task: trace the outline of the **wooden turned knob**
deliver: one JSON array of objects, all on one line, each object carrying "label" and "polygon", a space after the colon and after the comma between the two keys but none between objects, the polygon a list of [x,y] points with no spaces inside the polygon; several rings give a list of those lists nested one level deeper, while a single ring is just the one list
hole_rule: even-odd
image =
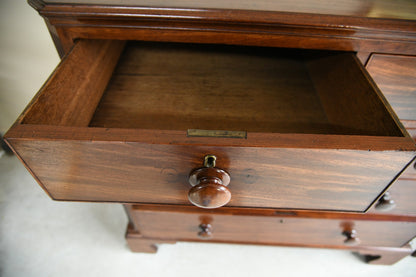
[{"label": "wooden turned knob", "polygon": [[199,168],[192,171],[189,176],[189,182],[192,187],[188,193],[188,200],[194,205],[202,208],[211,209],[220,207],[225,205],[231,200],[231,191],[226,187],[230,182],[230,175],[226,171],[212,166],[215,165],[215,159],[214,162],[208,163],[203,163],[206,165],[212,165],[208,167]]},{"label": "wooden turned knob", "polygon": [[386,192],[379,200],[376,205],[375,208],[376,210],[383,211],[389,211],[395,208],[396,206],[396,204],[392,198],[389,192]]},{"label": "wooden turned knob", "polygon": [[350,246],[355,246],[359,244],[360,244],[360,240],[357,236],[357,234],[356,230],[353,229],[353,230],[344,231],[342,234],[347,237],[346,238],[344,241],[344,244]]},{"label": "wooden turned knob", "polygon": [[198,232],[198,236],[202,239],[208,239],[212,238],[212,228],[211,224],[205,224],[203,223],[199,225],[200,232]]}]

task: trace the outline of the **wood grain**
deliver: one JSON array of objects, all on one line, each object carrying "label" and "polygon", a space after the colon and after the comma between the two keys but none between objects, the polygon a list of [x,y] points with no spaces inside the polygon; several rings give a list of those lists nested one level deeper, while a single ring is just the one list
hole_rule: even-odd
[{"label": "wood grain", "polygon": [[[365,7],[360,13],[356,2],[331,3],[321,9],[327,3],[321,0],[319,5],[312,5],[306,1],[301,1],[296,4],[287,3],[287,7],[280,1],[268,1],[258,5],[259,10],[250,10],[227,8],[227,4],[216,1],[211,4],[214,8],[195,8],[199,3],[193,3],[177,8],[174,3],[169,2],[170,7],[157,6],[160,2],[156,2],[149,6],[138,6],[140,2],[132,6],[124,6],[120,2],[115,6],[93,4],[59,3],[31,1],[41,14],[54,25],[66,30],[60,34],[65,49],[69,49],[73,41],[80,38],[136,40],[234,44],[315,49],[325,49],[366,52],[382,52],[416,54],[415,22],[408,18],[415,6],[409,2],[399,5],[387,2],[387,6],[381,7],[372,2],[370,7],[366,4],[362,5],[371,9],[378,7],[370,13]],[[304,10],[300,14],[295,11]],[[393,19],[389,19],[388,13]]]},{"label": "wood grain", "polygon": [[373,207],[368,211],[371,213],[384,214],[405,215],[409,215],[416,216],[416,203],[414,197],[414,193],[416,190],[416,179],[399,179],[392,184],[388,191],[396,206],[392,210],[388,211],[380,211]]},{"label": "wood grain", "polygon": [[[337,110],[308,116],[310,107],[303,105],[297,114],[308,122],[307,126],[280,123],[279,130],[307,130],[302,134],[249,132],[246,139],[187,138],[185,130],[129,129],[87,127],[102,92],[92,92],[94,101],[79,91],[96,87],[95,83],[83,80],[91,66],[104,71],[103,76],[94,77],[102,91],[108,82],[100,79],[111,72],[105,64],[118,60],[99,51],[107,46],[98,46],[95,56],[101,67],[82,57],[77,59],[87,66],[77,73],[65,69],[61,79],[66,89],[78,81],[83,85],[73,88],[76,93],[66,90],[60,96],[47,96],[64,101],[57,104],[51,101],[33,102],[37,111],[26,117],[38,125],[16,123],[5,137],[37,180],[55,199],[90,201],[120,201],[186,204],[186,176],[190,169],[201,166],[199,161],[206,153],[220,155],[220,165],[232,173],[231,189],[237,193],[231,204],[243,208],[227,208],[206,212],[184,205],[140,205],[128,211],[132,225],[125,236],[133,251],[156,252],[156,244],[179,240],[201,241],[198,235],[200,224],[210,224],[214,242],[255,243],[353,249],[363,254],[382,255],[376,262],[391,263],[412,252],[405,244],[413,237],[416,223],[411,200],[414,190],[409,169],[389,189],[399,202],[396,212],[364,214],[322,211],[261,209],[256,207],[290,207],[309,209],[325,209],[364,210],[388,188],[388,184],[414,156],[415,144],[406,134],[395,137],[403,126],[391,124],[391,118],[382,123],[384,108],[374,108],[379,100],[364,97],[370,104],[368,114],[352,115],[351,122],[358,121],[357,125],[386,136],[353,135],[309,134],[327,129],[329,121],[337,122]],[[81,2],[76,0],[29,0],[30,4],[44,17],[60,54],[68,53],[79,38],[233,44],[329,50],[356,51],[363,62],[370,52],[416,55],[416,37],[415,4],[411,1],[330,1],[325,0],[239,1],[153,1],[142,0],[136,1],[88,0]],[[415,86],[412,82],[413,65],[404,61],[391,65],[383,59],[380,75],[401,99],[401,108],[412,102],[406,93]],[[341,243],[345,239],[341,234],[347,225],[356,229],[365,246],[349,248]],[[400,117],[409,132],[415,136],[414,118]],[[320,105],[317,95],[308,99],[303,92],[296,92],[313,106]],[[362,121],[374,113],[380,122]],[[302,66],[292,61],[287,66],[302,71]],[[270,103],[288,102],[294,105],[295,101],[282,98]],[[270,131],[276,125],[273,119],[271,125],[257,130]],[[362,87],[361,81],[351,84],[345,83],[351,88]],[[121,47],[122,43],[106,42],[112,45],[107,49]],[[375,247],[366,245],[394,245],[394,247]],[[362,107],[360,103],[353,103],[352,108]],[[165,67],[152,65],[162,72]],[[307,131],[314,121],[319,122]],[[252,131],[259,127],[251,124]],[[257,81],[264,76],[254,76]],[[265,105],[275,111],[276,107]],[[287,106],[276,106],[284,110]]]},{"label": "wood grain", "polygon": [[[411,215],[394,215],[377,213],[361,213],[337,211],[313,210],[285,209],[263,208],[249,208],[227,207],[223,207],[213,210],[206,210],[193,206],[161,204],[124,204],[126,210],[131,214],[138,210],[150,210],[156,212],[168,212],[191,213],[197,214],[202,213],[206,215],[200,219],[204,223],[210,223],[213,221],[209,214],[222,215],[231,215],[261,217],[277,216],[283,218],[288,217],[314,219],[321,219],[346,220],[346,223],[343,225],[344,229],[353,228],[354,226],[348,223],[354,222],[356,220],[389,222],[400,222],[404,221],[409,222],[416,222],[416,217]],[[132,222],[136,223],[133,217],[131,217]],[[137,233],[139,230],[137,226]]]},{"label": "wood grain", "polygon": [[238,147],[258,147],[312,149],[334,149],[376,151],[409,151],[414,153],[416,149],[415,143],[411,137],[390,137],[316,134],[291,134],[269,133],[248,133],[246,139],[201,137],[188,137],[186,131],[174,130],[128,129],[116,128],[100,128],[78,127],[38,125],[22,124],[15,124],[4,136],[6,141],[18,138],[25,140],[69,140],[67,139],[86,141],[94,140],[95,141],[138,142],[152,144],[186,145],[203,146]]},{"label": "wood grain", "polygon": [[379,54],[373,54],[370,59],[367,66],[368,71],[391,105],[394,109],[400,119],[416,121],[416,56],[383,55]]},{"label": "wood grain", "polygon": [[255,132],[302,133],[330,133],[334,128],[328,123],[312,84],[299,53],[274,49],[214,46],[195,46],[172,44],[143,44],[132,43],[125,51],[105,93],[90,124],[94,127],[181,130],[193,129],[246,131]]},{"label": "wood grain", "polygon": [[398,125],[398,121],[391,115],[392,113],[382,95],[374,85],[356,57],[352,55],[343,54],[341,55],[328,55],[308,61],[308,65],[311,78],[318,93],[329,122],[338,127],[354,128],[356,132],[360,130],[364,131],[368,134],[377,135],[387,134],[399,136],[403,135]]},{"label": "wood grain", "polygon": [[37,141],[7,138],[17,153],[33,171],[55,200],[105,201],[143,203],[156,203],[189,204],[186,195],[188,190],[187,177],[192,169],[201,167],[203,158],[207,154],[216,155],[218,159],[217,166],[230,173],[232,181],[229,188],[233,194],[229,206],[252,207],[267,207],[364,211],[390,183],[413,156],[413,152],[381,151],[364,151],[308,149],[191,146],[181,145],[163,145],[134,142],[109,141],[41,140]]},{"label": "wood grain", "polygon": [[400,247],[408,243],[409,238],[413,237],[416,226],[416,222],[366,221],[365,220],[310,218],[287,216],[277,214],[273,216],[263,216],[237,215],[224,211],[220,214],[213,212],[209,213],[201,210],[199,212],[193,209],[178,211],[169,208],[153,210],[151,206],[134,206],[132,210],[133,217],[143,237],[152,238],[162,238],[180,241],[200,241],[198,234],[201,218],[210,217],[212,228],[212,240],[218,242],[243,242],[288,245],[296,245],[320,247],[349,247],[343,243],[346,238],[342,234],[348,226],[352,226],[357,232],[357,236],[360,240],[360,246]]},{"label": "wood grain", "polygon": [[[233,181],[231,206],[252,207],[268,207],[365,211],[389,185],[414,156],[415,144],[410,138],[395,136],[394,130],[382,130],[382,137],[313,135],[301,136],[295,134],[249,133],[246,139],[187,138],[186,131],[161,130],[162,126],[157,126],[156,131],[139,129],[144,126],[137,126],[133,129],[122,130],[118,124],[110,128],[75,127],[84,124],[91,116],[80,117],[80,112],[74,112],[74,106],[91,111],[95,109],[94,103],[85,103],[86,88],[95,83],[87,80],[78,87],[70,85],[77,82],[65,83],[71,90],[50,91],[49,87],[59,87],[62,78],[59,74],[52,77],[22,121],[30,124],[16,124],[5,137],[16,152],[54,199],[67,200],[186,204],[187,176],[192,169],[200,167],[202,158],[207,154],[214,154],[221,158],[225,169],[231,173]],[[82,54],[74,56],[71,52],[60,68],[67,66],[67,62],[83,58]],[[159,65],[156,70],[160,75],[176,71]],[[82,42],[75,53],[82,53],[84,48],[91,49],[88,42]],[[229,67],[234,58],[223,66],[226,73],[235,70]],[[124,105],[133,101],[128,100],[114,102],[115,105]],[[196,65],[181,71],[194,72]],[[167,59],[163,56],[152,61],[160,62]],[[78,97],[73,97],[72,88],[79,92]],[[64,102],[44,101],[40,99],[56,99]],[[204,76],[204,67],[195,72]],[[130,116],[122,114],[120,123]],[[65,126],[45,126],[45,124],[60,124]],[[64,99],[71,99],[71,105],[67,105]],[[146,76],[147,72],[143,71],[138,76]],[[385,118],[386,125],[393,121]],[[213,71],[213,66],[209,66],[208,72]],[[217,60],[227,59],[222,55]],[[67,128],[67,123],[76,126]],[[127,73],[133,69],[126,67]],[[262,75],[270,71],[266,68]],[[253,111],[261,111],[260,106]],[[382,114],[384,107],[379,105]],[[155,90],[153,96],[159,97]],[[134,62],[131,67],[136,71]],[[256,61],[257,57],[248,61]]]},{"label": "wood grain", "polygon": [[105,41],[81,40],[76,44],[71,52],[62,61],[34,99],[24,115],[23,124],[59,125],[62,126],[88,126],[92,116],[116,64],[125,42],[115,41]]},{"label": "wood grain", "polygon": [[416,161],[414,160],[413,162],[409,164],[409,165],[402,173],[399,177],[401,179],[412,180],[416,180]]},{"label": "wood grain", "polygon": [[401,121],[409,134],[415,141],[416,139],[416,121],[414,120],[405,120],[401,119]]},{"label": "wood grain", "polygon": [[335,2],[327,0],[311,0],[307,1],[303,0],[283,0],[275,1],[261,0],[253,2],[249,0],[231,1],[220,1],[216,0],[212,1],[196,0],[198,1],[176,0],[167,2],[162,0],[122,0],[124,1],[116,0],[47,0],[43,1],[37,0],[32,0],[28,2],[34,3],[39,2],[38,6],[49,4],[59,4],[63,3],[74,4],[96,4],[121,6],[119,5],[149,7],[147,6],[186,8],[207,8],[222,9],[245,10],[272,11],[280,11],[302,13],[313,13],[337,15],[352,16],[390,18],[400,18],[415,19],[416,9],[414,2],[408,0],[397,2],[396,1],[382,0],[375,1],[371,0],[363,0],[359,1],[353,0],[347,0]]},{"label": "wood grain", "polygon": [[340,54],[248,47],[228,47],[216,45],[199,46],[195,45],[131,43],[126,49],[90,124],[94,127],[178,130],[196,129],[280,133],[313,133],[357,135],[403,136],[400,129],[392,117],[359,63],[351,54]]},{"label": "wood grain", "polygon": [[[348,250],[352,251],[358,258],[365,262],[373,264],[378,264],[391,265],[408,256],[412,254],[412,249],[407,245],[400,247],[383,247],[361,246],[350,247],[330,245],[328,248],[334,248]],[[137,233],[129,224],[126,234],[127,243],[132,251],[135,252],[156,253],[157,249],[156,243],[173,243],[177,241],[162,241],[150,238],[146,238]],[[261,243],[245,242],[243,243],[255,244],[280,245],[273,243]],[[212,236],[208,239],[204,238],[204,242],[213,242],[218,243],[218,241],[212,240]],[[307,247],[314,247],[312,244]],[[298,246],[306,246],[304,245],[295,245]],[[237,243],[231,241],[229,243]],[[322,246],[314,246],[316,247],[322,247]]]}]

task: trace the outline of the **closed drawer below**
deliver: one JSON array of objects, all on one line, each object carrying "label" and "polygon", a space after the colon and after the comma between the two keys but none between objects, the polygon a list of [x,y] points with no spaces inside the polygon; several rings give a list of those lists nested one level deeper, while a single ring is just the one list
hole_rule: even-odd
[{"label": "closed drawer below", "polygon": [[317,214],[310,213],[310,218],[301,216],[295,212],[264,212],[236,209],[220,209],[215,212],[189,207],[150,206],[130,206],[130,212],[131,218],[142,237],[175,241],[188,241],[209,240],[222,242],[291,245],[340,248],[358,246],[401,247],[414,237],[416,230],[416,222],[361,220],[353,215],[340,217],[324,218],[313,217]]},{"label": "closed drawer below", "polygon": [[382,196],[375,204],[369,212],[370,213],[386,214],[403,215],[407,215],[416,216],[416,203],[414,197],[416,190],[416,180],[412,179],[399,179],[391,186],[387,193]]},{"label": "closed drawer below", "polygon": [[416,162],[414,161],[408,165],[408,166],[402,173],[396,181],[389,187],[388,191],[383,194],[374,204],[369,211],[370,214],[388,214],[410,216],[416,216],[416,203],[414,200],[414,196],[416,192]]},{"label": "closed drawer below", "polygon": [[399,177],[399,179],[414,180],[416,183],[416,161],[411,162],[409,165],[402,173]]}]

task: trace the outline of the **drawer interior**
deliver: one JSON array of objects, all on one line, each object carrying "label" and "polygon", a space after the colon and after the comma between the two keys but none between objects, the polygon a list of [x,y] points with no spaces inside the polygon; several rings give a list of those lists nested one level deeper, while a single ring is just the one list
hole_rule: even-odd
[{"label": "drawer interior", "polygon": [[236,131],[264,133],[359,135],[364,136],[399,137],[406,136],[384,98],[375,86],[368,74],[353,53],[224,45],[136,42],[105,41],[81,40],[63,61],[19,122],[26,124],[137,129],[186,131],[190,129]]},{"label": "drawer interior", "polygon": [[254,47],[137,42],[129,42],[126,46],[90,123],[90,127],[178,130],[198,129],[207,130],[222,130],[273,133],[295,133],[361,135],[402,136],[401,132],[362,71],[358,62],[352,53],[345,53]]}]

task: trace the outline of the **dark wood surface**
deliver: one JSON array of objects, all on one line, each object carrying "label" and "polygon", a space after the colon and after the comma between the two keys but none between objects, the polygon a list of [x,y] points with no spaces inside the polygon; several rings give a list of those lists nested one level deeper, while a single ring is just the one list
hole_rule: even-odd
[{"label": "dark wood surface", "polygon": [[136,44],[127,47],[90,125],[94,127],[179,130],[195,129],[248,131],[254,132],[303,133],[327,133],[335,129],[327,120],[305,66],[305,61],[298,57],[301,53],[260,48],[188,45],[184,44]]},{"label": "dark wood surface", "polygon": [[[395,215],[379,213],[361,213],[353,212],[331,211],[316,210],[284,209],[260,208],[249,208],[227,207],[223,207],[213,210],[203,209],[193,206],[158,204],[124,204],[126,209],[131,215],[134,211],[147,210],[157,212],[168,212],[191,213],[197,214],[202,213],[207,215],[204,219],[204,223],[211,223],[212,221],[209,216],[210,214],[223,215],[254,216],[291,217],[296,218],[319,219],[327,219],[340,220],[345,219],[347,224],[343,227],[355,227],[348,223],[356,220],[375,221],[402,222],[400,221],[412,222],[416,222],[416,217],[412,215]],[[136,226],[136,231],[139,232],[138,226]],[[134,224],[138,221],[131,220]]]},{"label": "dark wood surface", "polygon": [[362,68],[361,64],[354,55],[343,54],[339,56],[330,55],[315,59],[308,64],[310,75],[319,96],[329,122],[336,126],[354,126],[359,129],[363,130],[367,130],[374,135],[381,135],[381,133],[398,134],[395,125],[398,123],[385,118],[394,118],[391,114],[392,112],[384,98],[377,88],[372,82],[365,69]]},{"label": "dark wood surface", "polygon": [[412,120],[401,120],[401,121],[406,129],[409,135],[415,140],[416,140],[416,121]]},{"label": "dark wood surface", "polygon": [[411,179],[416,180],[416,161],[415,161],[413,162],[412,162],[400,176],[400,179],[407,179],[407,180]]},{"label": "dark wood surface", "polygon": [[[412,249],[407,245],[400,247],[386,247],[356,246],[352,247],[346,246],[326,246],[329,248],[334,248],[348,250],[352,251],[358,258],[367,263],[389,265],[396,263],[403,258],[412,254]],[[175,243],[176,241],[159,240],[152,238],[147,238],[143,236],[129,225],[126,234],[126,239],[130,248],[133,252],[148,253],[156,253],[158,245],[162,243]],[[213,242],[217,243],[219,241],[212,240],[212,233],[208,240],[205,236],[203,242]],[[280,245],[278,244],[273,244],[261,243],[268,245]],[[252,242],[245,242],[243,243],[256,244]],[[295,245],[299,247],[304,245]],[[229,243],[236,243],[234,242],[226,242]],[[312,245],[307,247],[313,247]]]},{"label": "dark wood surface", "polygon": [[387,212],[393,210],[395,207],[396,209],[396,204],[394,200],[391,196],[391,193],[387,191],[383,195],[377,202],[375,206],[375,209],[378,211],[383,211]]},{"label": "dark wood surface", "polygon": [[[104,78],[95,79],[82,77],[83,83],[79,83],[79,73],[73,74],[73,68],[65,65],[68,61],[74,63],[74,58],[70,58],[74,52],[79,59],[88,61],[92,57],[79,57],[84,53],[95,49],[94,53],[100,53],[103,47],[100,43],[92,41],[82,41],[76,51],[70,53],[34,100],[27,111],[20,117],[16,125],[8,132],[13,137],[21,137],[27,139],[45,139],[58,140],[71,138],[75,140],[86,140],[115,141],[135,141],[154,144],[202,145],[223,146],[270,147],[335,149],[380,150],[390,150],[415,151],[415,144],[409,137],[391,136],[386,135],[397,135],[397,128],[400,128],[400,133],[405,133],[404,129],[394,115],[389,114],[388,105],[383,99],[377,99],[377,90],[372,91],[364,90],[368,95],[363,97],[369,105],[384,103],[387,107],[379,106],[379,111],[384,117],[378,119],[387,123],[376,122],[378,117],[367,119],[360,123],[360,115],[351,115],[346,111],[347,115],[356,116],[358,129],[363,124],[368,126],[368,121],[379,127],[372,127],[383,136],[377,136],[325,135],[266,133],[248,133],[246,139],[202,138],[192,137],[186,137],[186,130],[178,131],[163,130],[162,126],[157,130],[132,129],[126,130],[115,128],[66,128],[58,125],[60,119],[66,117],[63,125],[84,126],[90,117],[90,113],[96,109],[95,104],[87,97],[92,93],[85,88],[95,85],[102,88],[106,86],[108,79]],[[84,61],[77,65],[77,71],[88,70],[92,74],[99,76],[100,68],[93,67],[91,71]],[[114,42],[115,49],[109,52],[119,54],[122,43]],[[345,102],[361,102],[341,94]],[[393,131],[383,132],[383,126],[389,126],[393,127]],[[132,100],[128,98],[118,104],[126,106]],[[287,106],[281,105],[284,110],[295,115]],[[265,117],[264,113],[258,106],[253,112],[259,112]],[[63,78],[66,85],[65,89],[58,90],[62,85]],[[77,123],[78,117],[84,118],[82,124]],[[292,109],[296,108],[297,102],[293,99]],[[356,128],[350,124],[345,131]],[[97,74],[93,72],[95,68],[99,69]],[[78,112],[80,108],[88,113]],[[364,104],[362,113],[366,113]],[[181,113],[181,111],[173,109],[174,112]],[[125,114],[116,114],[125,118]],[[36,124],[19,124],[23,122]],[[55,125],[50,128],[44,125]],[[77,98],[72,94],[75,90]],[[391,126],[393,121],[397,126]],[[309,122],[311,128],[315,125]],[[300,108],[295,111],[302,112]],[[283,126],[279,130],[284,131]],[[27,114],[27,118],[23,117]]]},{"label": "dark wood surface", "polygon": [[374,214],[380,214],[403,215],[416,215],[416,202],[414,201],[414,197],[416,189],[416,161],[413,161],[402,173],[394,183],[390,187],[386,192],[388,193],[388,198],[394,207],[388,210],[383,210],[377,209],[377,205],[378,205],[383,201],[383,197],[380,198],[369,211],[369,213]]},{"label": "dark wood surface", "polygon": [[226,205],[230,200],[232,195],[230,191],[227,187],[230,181],[230,177],[227,172],[219,168],[213,166],[209,167],[205,166],[194,170],[190,173],[189,178],[189,182],[192,187],[188,193],[188,198],[190,202],[196,206],[209,209],[216,208]]},{"label": "dark wood surface", "polygon": [[93,114],[117,62],[124,45],[122,41],[94,41],[79,41],[75,46],[71,52],[58,66],[54,72],[35,97],[25,113],[21,123],[25,124],[51,125],[64,126],[88,126]]},{"label": "dark wood surface", "polygon": [[[416,54],[415,45],[416,41],[414,16],[415,4],[410,1],[395,3],[391,1],[369,1],[365,2],[351,1],[339,3],[327,3],[330,1],[265,1],[254,4],[250,1],[228,3],[228,1],[168,2],[136,2],[133,7],[118,1],[113,2],[107,1],[102,4],[84,2],[78,5],[76,1],[69,1],[68,4],[49,1],[31,0],[30,2],[55,28],[54,32],[60,39],[60,52],[68,52],[75,39],[82,38],[137,40],[215,43],[318,49],[406,54]],[[258,9],[251,9],[255,4]],[[115,6],[104,5],[114,3]]]},{"label": "dark wood surface", "polygon": [[231,206],[252,207],[268,207],[364,211],[390,183],[398,172],[407,164],[412,154],[404,152],[390,152],[337,150],[223,147],[164,145],[122,141],[111,141],[40,140],[14,139],[8,136],[9,141],[17,153],[32,170],[54,199],[61,200],[103,201],[122,202],[188,204],[187,193],[189,188],[187,177],[190,171],[201,166],[201,161],[206,154],[215,154],[218,158],[218,166],[230,173],[232,181],[229,187],[232,193]]},{"label": "dark wood surface", "polygon": [[412,248],[408,246],[399,248],[387,248],[377,247],[371,248],[373,247],[358,249],[352,253],[356,254],[361,260],[367,263],[371,264],[380,265],[390,265],[394,264],[412,253]]},{"label": "dark wood surface", "polygon": [[92,127],[179,130],[196,129],[280,133],[313,133],[355,135],[401,136],[401,132],[387,110],[376,89],[369,80],[362,67],[352,54],[337,54],[325,52],[296,51],[249,47],[227,47],[216,45],[149,44],[132,43],[127,47],[90,124]]},{"label": "dark wood surface", "polygon": [[[22,124],[18,122],[6,133],[5,138],[21,138],[25,140],[67,140],[69,136],[74,140],[88,141],[92,139],[96,141],[101,141],[138,142],[152,144],[170,144],[181,145],[231,147],[287,148],[310,149],[334,149],[368,151],[415,151],[415,144],[411,137],[390,137],[368,136],[338,135],[312,134],[256,133],[257,132],[248,133],[246,138],[215,138],[215,140],[210,137],[188,137],[186,131],[174,130],[160,130],[138,129],[114,128],[96,128]],[[410,152],[409,159],[412,156]]]},{"label": "dark wood surface", "polygon": [[[371,127],[382,136],[345,136],[311,135],[302,137],[297,134],[288,134],[287,138],[280,134],[248,132],[246,139],[188,138],[185,130],[163,130],[160,122],[154,122],[156,130],[132,129],[120,130],[118,125],[105,125],[100,128],[79,126],[85,125],[95,107],[94,103],[85,100],[91,92],[87,88],[97,84],[97,88],[104,88],[108,78],[84,78],[84,82],[78,83],[79,74],[71,74],[74,69],[66,64],[82,58],[83,48],[98,54],[97,61],[106,63],[107,59],[100,59],[108,45],[114,45],[110,56],[112,61],[119,53],[123,43],[105,44],[93,41],[81,41],[62,63],[28,110],[13,128],[7,134],[6,138],[16,152],[54,199],[67,200],[186,204],[187,176],[191,170],[200,167],[203,157],[208,154],[215,154],[221,162],[218,166],[229,172],[233,181],[229,188],[232,192],[231,206],[252,207],[266,207],[365,211],[389,185],[414,156],[415,144],[408,136],[399,134],[402,129],[394,115],[390,115],[386,106],[375,90],[369,90],[371,83],[363,89],[364,96],[351,99],[345,96],[347,103],[368,103],[370,112],[376,114]],[[358,129],[370,125],[362,120],[370,116],[363,105],[364,116],[347,114],[347,105],[343,105],[346,115],[355,118]],[[130,98],[114,101],[114,105],[128,105],[132,102],[137,103],[139,111],[143,105],[138,97],[134,101]],[[94,69],[99,67],[91,67],[82,62],[79,67],[89,69],[91,76],[101,76]],[[353,59],[356,72],[364,72],[358,62]],[[61,87],[62,76],[66,76],[64,84],[70,89],[53,89]],[[129,114],[115,114],[123,121]],[[366,80],[365,76],[356,73],[357,79]],[[355,127],[346,119],[347,129]],[[165,111],[155,102],[156,110]],[[102,91],[98,89],[93,99]],[[331,106],[331,99],[324,104]],[[159,75],[167,74],[159,69]],[[143,71],[139,76],[148,76]],[[224,113],[224,117],[235,115]],[[89,111],[84,117],[83,110]],[[327,144],[332,140],[336,145]],[[104,116],[112,116],[103,111]],[[77,97],[72,97],[75,90]],[[160,97],[156,92],[153,97]],[[134,91],[126,85],[127,90]],[[333,105],[339,104],[335,99]],[[194,97],[191,93],[186,97]],[[259,107],[253,111],[261,111]],[[342,125],[338,118],[337,124]],[[143,126],[128,126],[139,128]],[[374,102],[378,108],[374,109]]]},{"label": "dark wood surface", "polygon": [[369,60],[366,67],[369,72],[391,105],[410,135],[416,140],[416,56],[391,55],[373,54]]},{"label": "dark wood surface", "polygon": [[[369,114],[376,113],[379,122],[367,124],[361,121],[365,114],[351,120],[360,126],[373,128],[391,136],[261,133],[249,132],[246,139],[189,138],[184,130],[155,130],[87,127],[112,69],[105,67],[115,62],[124,42],[105,42],[106,46],[95,48],[92,59],[80,63],[91,66],[74,73],[70,68],[57,70],[65,88],[73,78],[82,84],[58,96],[42,90],[25,117],[21,117],[5,137],[28,169],[53,198],[65,200],[170,203],[182,205],[139,205],[128,211],[134,224],[127,232],[127,239],[133,251],[155,252],[157,243],[181,240],[200,241],[201,224],[210,225],[211,241],[281,245],[296,245],[357,250],[362,254],[381,255],[380,263],[392,262],[411,252],[406,244],[414,235],[416,221],[411,197],[414,193],[413,173],[408,170],[388,189],[388,184],[414,156],[415,146],[393,114],[385,123],[383,114],[392,112],[380,93],[371,95]],[[75,0],[51,1],[29,0],[44,18],[61,56],[69,52],[78,38],[207,43],[351,51],[359,52],[360,59],[364,64],[372,52],[377,52],[367,64],[383,91],[392,89],[392,104],[410,134],[416,136],[415,118],[405,118],[412,113],[412,95],[413,58],[401,57],[392,63],[386,54],[416,55],[416,38],[415,3],[411,1],[344,1],[340,2],[318,1],[189,1],[179,0],[172,2],[89,0],[81,2]],[[221,157],[219,166],[231,173],[232,206],[251,208],[222,208],[210,212],[186,205],[187,175],[192,168],[199,167],[204,154],[215,154]],[[366,214],[324,211],[260,209],[255,207],[277,207],[281,208],[365,210],[388,190],[398,205],[391,212]],[[363,246],[345,246],[342,232],[354,229]],[[328,121],[338,112],[323,109]],[[54,92],[52,78],[44,88]],[[347,86],[364,87],[361,81]],[[113,49],[108,57],[102,50]],[[382,108],[375,108],[374,103],[383,103]],[[87,113],[77,113],[79,106]],[[276,165],[285,170],[276,172]],[[80,45],[93,45],[84,41]],[[89,97],[81,91],[92,93]],[[272,178],[262,178],[268,173]]]},{"label": "dark wood surface", "polygon": [[370,74],[389,102],[394,109],[400,119],[416,121],[416,56],[385,55],[377,54],[371,55],[371,57],[366,67]]},{"label": "dark wood surface", "polygon": [[[374,80],[385,96],[412,137],[416,138],[416,80],[416,56],[389,55],[373,54],[369,60],[366,67]],[[416,169],[414,161],[401,175],[397,181],[388,190],[389,196],[394,203],[395,207],[388,211],[379,211],[374,207],[370,209],[370,213],[405,215],[415,215],[416,205],[413,196],[416,190]]]},{"label": "dark wood surface", "polygon": [[[265,216],[257,216],[236,214],[223,208],[221,213],[209,212],[192,208],[179,210],[174,207],[159,207],[155,209],[151,206],[134,206],[131,212],[134,221],[136,222],[141,235],[147,238],[163,238],[177,241],[183,240],[198,241],[199,226],[204,217],[209,217],[212,228],[212,240],[217,241],[262,243],[271,244],[290,245],[317,246],[326,247],[331,246],[335,247],[366,246],[393,247],[400,247],[406,244],[413,237],[416,226],[416,222],[397,222],[378,220],[378,221],[354,219],[340,216],[340,219],[316,218],[304,218],[300,213],[295,216],[277,214]],[[346,238],[343,231],[356,231],[354,238],[357,243],[353,244],[345,243]]]},{"label": "dark wood surface", "polygon": [[[296,140],[297,134],[279,140],[279,135],[264,133],[263,137],[270,136],[270,140],[262,145],[258,135],[249,133],[245,139],[187,138],[185,129],[180,132],[163,130],[163,124],[156,132],[140,129],[119,130],[118,125],[78,128],[65,125],[80,126],[85,125],[95,107],[94,103],[85,101],[91,92],[87,89],[97,83],[99,88],[104,88],[108,78],[95,79],[91,77],[79,84],[79,74],[70,74],[74,71],[71,65],[77,60],[84,60],[82,53],[100,53],[93,57],[101,63],[108,59],[100,59],[108,45],[112,45],[112,65],[123,43],[104,44],[92,41],[81,41],[57,69],[31,106],[6,137],[16,152],[54,199],[67,200],[186,204],[187,176],[192,170],[201,166],[201,161],[206,154],[215,154],[222,163],[218,166],[229,172],[233,181],[229,188],[232,192],[231,206],[254,207],[268,207],[365,211],[387,187],[414,156],[415,145],[411,138],[398,136],[399,125],[393,125],[398,121],[386,111],[381,98],[373,97],[371,103],[379,103],[380,113],[384,113],[383,124],[373,124],[376,129],[381,129],[382,136],[371,138],[379,141],[379,147],[367,137],[353,136],[337,136],[334,141],[345,145],[336,147],[320,142],[320,138],[328,139],[328,135],[304,137],[302,141],[316,144],[316,150]],[[350,151],[357,148],[356,141],[364,141],[371,146],[360,151]],[[87,68],[92,76],[101,76],[94,69],[82,62],[79,69]],[[114,105],[127,105],[134,101],[128,98],[123,101],[114,101]],[[385,143],[390,134],[394,149]],[[365,96],[377,92],[364,89]],[[93,95],[95,100],[102,90],[98,89]],[[116,113],[123,121],[126,115]],[[392,126],[397,129],[386,130],[385,126]],[[141,109],[140,96],[136,101]],[[392,149],[401,151],[375,151]],[[61,82],[67,89],[54,89],[62,87]],[[346,97],[350,101],[362,102]],[[144,72],[138,75],[148,76]],[[74,90],[77,97],[73,97]]]},{"label": "dark wood surface", "polygon": [[383,214],[406,215],[411,215],[416,216],[416,202],[414,198],[415,193],[416,189],[416,179],[399,179],[390,187],[388,191],[392,200],[394,201],[395,207],[388,211],[381,211],[372,206],[369,212],[372,213]]},{"label": "dark wood surface", "polygon": [[129,224],[125,235],[127,243],[129,247],[132,252],[151,253],[156,253],[157,251],[157,245],[162,243],[166,244],[167,243],[175,243],[175,241],[164,239],[157,239],[145,238],[138,232],[137,232],[131,224]]},{"label": "dark wood surface", "polygon": [[275,1],[261,0],[257,1],[243,0],[220,1],[216,0],[212,1],[196,0],[198,1],[180,0],[168,1],[158,0],[85,0],[46,0],[42,1],[30,1],[33,2],[52,4],[60,4],[64,3],[71,4],[87,4],[110,5],[119,6],[123,5],[130,6],[148,6],[165,7],[188,8],[206,8],[247,10],[270,11],[278,11],[302,13],[311,13],[350,16],[356,16],[374,18],[416,19],[416,6],[414,2],[410,0],[399,1],[401,2],[386,0],[363,0],[359,1],[353,0],[346,0],[334,2],[327,0],[283,0]]}]

